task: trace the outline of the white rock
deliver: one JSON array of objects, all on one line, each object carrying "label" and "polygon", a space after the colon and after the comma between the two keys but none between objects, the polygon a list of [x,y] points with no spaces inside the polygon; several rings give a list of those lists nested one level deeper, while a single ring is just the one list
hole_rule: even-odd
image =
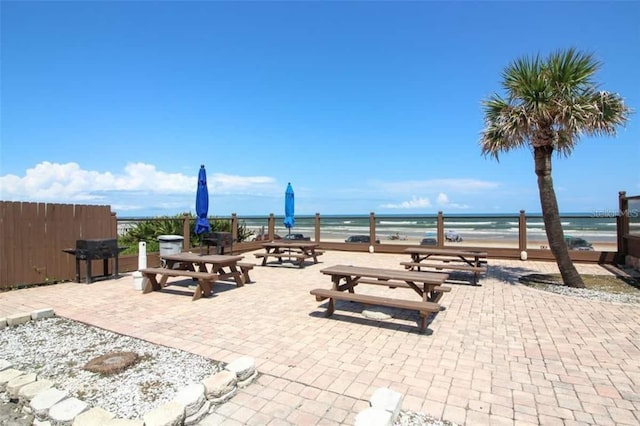
[{"label": "white rock", "polygon": [[144,426],[179,426],[183,424],[185,417],[185,406],[175,401],[171,401],[158,407],[155,409],[147,413],[143,416]]},{"label": "white rock", "polygon": [[183,388],[178,391],[174,399],[177,402],[185,406],[185,417],[189,417],[192,416],[198,412],[206,401],[205,392],[205,386],[201,383],[194,383]]},{"label": "white rock", "polygon": [[29,322],[31,319],[31,314],[18,314],[9,316],[6,317],[7,325],[11,326],[23,324]]},{"label": "white rock", "polygon": [[255,361],[252,357],[244,356],[237,359],[226,365],[225,369],[232,372],[236,375],[238,381],[243,381],[253,375],[255,370]]},{"label": "white rock", "polygon": [[37,396],[40,393],[49,389],[53,387],[54,383],[52,381],[44,379],[45,380],[38,380],[32,383],[26,385],[21,388],[18,393],[18,397],[20,401],[27,403]]},{"label": "white rock", "polygon": [[108,421],[115,418],[115,414],[107,411],[99,407],[94,407],[80,414],[75,418],[73,422],[73,426],[102,426]]},{"label": "white rock", "polygon": [[54,312],[53,308],[46,308],[42,309],[36,310],[31,313],[31,318],[32,320],[36,320],[45,318],[49,318],[54,316]]},{"label": "white rock", "polygon": [[54,388],[50,388],[36,395],[31,401],[29,405],[36,417],[40,420],[45,420],[48,415],[49,409],[59,402],[63,400],[68,396],[67,392]]},{"label": "white rock", "polygon": [[19,392],[22,387],[31,383],[36,382],[37,378],[36,374],[32,373],[28,373],[17,377],[9,381],[6,385],[6,390],[12,398],[17,398]]},{"label": "white rock", "polygon": [[10,362],[4,359],[0,359],[0,371],[4,371],[5,370],[13,367],[13,364]]},{"label": "white rock", "polygon": [[362,311],[362,314],[365,318],[377,320],[384,320],[394,318],[391,314],[391,309],[383,307],[377,307],[373,306]]},{"label": "white rock", "polygon": [[11,368],[7,368],[7,369],[0,371],[0,391],[4,391],[8,382],[21,375],[26,373],[17,369]]},{"label": "white rock", "polygon": [[391,413],[385,410],[377,408],[369,407],[359,412],[356,417],[355,422],[355,426],[389,426],[393,425],[393,422]]},{"label": "white rock", "polygon": [[203,380],[202,382],[205,387],[207,399],[212,400],[217,399],[234,391],[237,381],[237,377],[235,373],[227,370],[223,370],[212,376]]},{"label": "white rock", "polygon": [[202,406],[199,411],[190,416],[186,417],[184,423],[185,426],[189,426],[198,424],[203,418],[207,416],[211,407],[211,401],[206,401]]},{"label": "white rock", "polygon": [[49,416],[54,424],[59,425],[71,425],[75,417],[79,415],[89,408],[88,404],[74,397],[70,397],[61,401],[54,405],[49,410]]},{"label": "white rock", "polygon": [[374,393],[370,400],[371,407],[387,411],[392,415],[392,421],[395,421],[401,409],[403,397],[403,395],[388,388],[378,388]]}]

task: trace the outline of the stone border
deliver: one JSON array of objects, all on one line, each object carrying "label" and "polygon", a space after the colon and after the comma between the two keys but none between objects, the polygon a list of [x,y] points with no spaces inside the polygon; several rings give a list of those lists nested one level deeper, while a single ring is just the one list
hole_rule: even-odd
[{"label": "stone border", "polygon": [[[168,425],[183,426],[195,425],[214,411],[216,407],[232,398],[238,390],[252,383],[258,374],[255,368],[255,360],[250,357],[240,357],[225,366],[225,369],[204,379],[200,382],[191,384],[179,390],[173,400],[145,413],[142,419],[117,419],[114,414],[99,407],[91,407],[86,403],[74,397],[69,396],[67,392],[54,387],[54,383],[49,380],[38,380],[36,374],[14,369],[10,361],[0,359],[0,392],[6,392],[10,400],[22,404],[24,413],[35,416],[34,424],[72,425],[77,426],[101,425],[162,426]],[[0,318],[0,329],[25,323],[29,321],[55,316],[53,308],[45,308],[26,314],[19,314]]]},{"label": "stone border", "polygon": [[392,426],[400,414],[402,403],[404,396],[401,394],[388,388],[378,388],[369,400],[370,406],[357,414],[355,421],[355,426]]}]

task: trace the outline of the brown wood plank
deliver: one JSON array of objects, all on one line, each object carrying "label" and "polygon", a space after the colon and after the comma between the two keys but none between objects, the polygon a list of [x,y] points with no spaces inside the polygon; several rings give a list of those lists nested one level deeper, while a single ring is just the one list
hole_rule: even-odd
[{"label": "brown wood plank", "polygon": [[410,281],[425,283],[441,284],[447,279],[448,275],[443,273],[431,272],[410,271],[399,269],[391,269],[375,268],[345,265],[336,265],[321,270],[320,272],[327,275],[338,276],[353,276],[355,275],[368,278],[385,279],[393,280]]},{"label": "brown wood plank", "polygon": [[[419,267],[425,267],[439,269],[444,269],[465,271],[469,271],[481,273],[487,273],[487,267],[481,266],[477,267],[466,265],[448,263],[426,262],[421,263],[413,262],[402,262],[400,263],[406,266]],[[411,264],[413,265],[406,265]]]},{"label": "brown wood plank", "polygon": [[326,289],[312,289],[309,294],[325,298],[331,298],[341,300],[352,301],[370,305],[379,305],[397,308],[415,310],[426,313],[440,312],[440,307],[437,303],[420,301],[409,300],[377,296],[358,294]]}]

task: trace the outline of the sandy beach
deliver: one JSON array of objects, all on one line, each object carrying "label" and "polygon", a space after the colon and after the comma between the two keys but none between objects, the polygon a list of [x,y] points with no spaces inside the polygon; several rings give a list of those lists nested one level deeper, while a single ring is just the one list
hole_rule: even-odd
[{"label": "sandy beach", "polygon": [[[469,238],[459,242],[446,242],[445,247],[449,248],[472,247],[501,248],[518,248],[518,241],[511,239],[503,239]],[[403,239],[380,239],[380,244],[389,244],[404,245],[411,244],[420,245],[422,238],[400,237]],[[617,243],[613,242],[591,242],[595,251],[604,251],[613,252],[617,251]],[[548,242],[545,240],[527,240],[527,249],[548,249]],[[344,239],[332,238],[322,238],[321,241],[344,242]]]}]

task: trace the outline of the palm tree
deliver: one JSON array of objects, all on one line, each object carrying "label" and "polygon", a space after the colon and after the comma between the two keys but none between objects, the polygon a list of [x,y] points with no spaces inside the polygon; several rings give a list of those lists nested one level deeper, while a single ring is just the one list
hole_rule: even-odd
[{"label": "palm tree", "polygon": [[483,155],[498,158],[499,153],[526,146],[532,148],[545,229],[551,251],[555,258],[565,284],[572,287],[584,287],[584,283],[572,262],[565,242],[551,174],[552,168],[552,154],[556,151],[558,155],[570,156],[581,135],[593,136],[615,135],[617,127],[625,124],[631,112],[619,94],[599,90],[593,80],[594,73],[600,68],[600,63],[589,54],[570,49],[556,51],[543,60],[539,56],[517,59],[502,72],[502,82],[506,97],[495,94],[483,101],[485,124],[480,143]]}]

